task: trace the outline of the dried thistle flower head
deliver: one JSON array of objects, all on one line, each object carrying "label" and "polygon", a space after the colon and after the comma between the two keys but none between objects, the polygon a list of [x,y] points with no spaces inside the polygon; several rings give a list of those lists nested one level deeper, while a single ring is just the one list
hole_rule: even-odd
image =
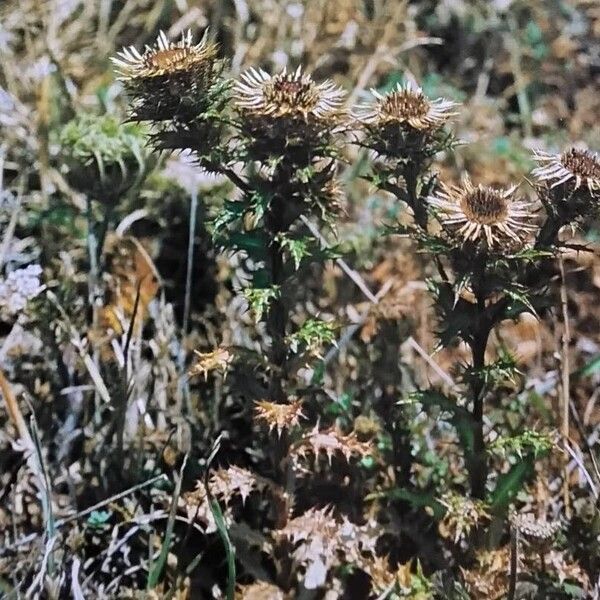
[{"label": "dried thistle flower head", "polygon": [[191,31],[187,31],[178,42],[170,42],[164,32],[160,31],[156,43],[151,47],[147,45],[142,55],[134,46],[124,49],[111,59],[118,71],[120,79],[133,99],[133,119],[140,120],[162,121],[177,118],[191,118],[203,112],[207,107],[208,92],[216,81],[220,71],[220,64],[217,58],[217,47],[207,40],[208,29],[198,44],[193,44]]},{"label": "dried thistle flower head", "polygon": [[300,424],[299,420],[306,417],[302,412],[302,404],[301,400],[297,399],[287,404],[271,402],[267,400],[260,400],[255,403],[255,411],[256,419],[264,422],[268,427],[270,432],[276,427],[279,437],[284,429],[290,429]]},{"label": "dried thistle flower head", "polygon": [[220,371],[225,377],[234,357],[230,350],[224,347],[220,347],[210,352],[206,353],[202,353],[196,350],[194,352],[197,358],[196,362],[189,371],[189,376],[203,375],[206,381],[209,372],[214,371]]},{"label": "dried thistle flower head", "polygon": [[305,458],[308,454],[312,454],[316,457],[324,453],[330,463],[335,454],[341,454],[348,462],[353,455],[362,458],[369,456],[373,453],[373,449],[372,444],[368,441],[360,441],[355,432],[345,435],[334,426],[324,430],[319,430],[318,423],[312,430],[305,434],[300,442],[292,451],[295,456]]},{"label": "dried thistle flower head", "polygon": [[575,148],[571,148],[559,155],[554,155],[539,151],[535,155],[535,159],[540,165],[531,173],[537,180],[546,184],[553,188],[563,184],[568,184],[575,190],[584,187],[592,194],[600,194],[600,156],[592,152]]},{"label": "dried thistle flower head", "polygon": [[288,73],[286,69],[281,73],[273,76],[260,69],[250,69],[242,74],[234,89],[236,105],[242,114],[250,117],[269,118],[284,118],[328,122],[337,118],[340,114],[345,93],[330,81],[316,83],[309,74],[303,73],[300,66],[296,71]]},{"label": "dried thistle flower head", "polygon": [[549,522],[544,519],[536,519],[534,515],[530,513],[523,513],[513,516],[511,520],[513,525],[532,548],[540,552],[549,550],[557,534],[561,527],[560,521]]},{"label": "dried thistle flower head", "polygon": [[523,244],[528,233],[534,229],[532,221],[535,213],[530,203],[519,199],[515,196],[516,186],[506,189],[498,189],[481,185],[474,186],[469,178],[465,178],[461,186],[447,186],[443,184],[441,190],[436,194],[428,198],[430,206],[434,208],[442,227],[449,235],[462,243],[471,242],[480,242],[486,245],[487,249],[507,247],[512,249]]},{"label": "dried thistle flower head", "polygon": [[371,92],[375,98],[375,103],[359,106],[355,116],[358,120],[366,125],[378,127],[385,127],[390,125],[407,126],[417,131],[428,132],[439,128],[459,113],[455,112],[459,104],[443,98],[431,100],[423,93],[422,89],[409,82],[403,85],[399,83],[393,90],[383,95],[372,88]]}]

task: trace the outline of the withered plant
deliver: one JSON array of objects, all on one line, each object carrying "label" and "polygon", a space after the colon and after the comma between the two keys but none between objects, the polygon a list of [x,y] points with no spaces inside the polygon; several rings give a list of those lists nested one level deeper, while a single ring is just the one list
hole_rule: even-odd
[{"label": "withered plant", "polygon": [[[544,262],[554,257],[566,245],[558,235],[565,225],[574,225],[598,212],[599,158],[587,151],[571,149],[558,156],[536,154],[540,165],[533,173],[537,199],[516,186],[501,188],[472,183],[467,174],[460,185],[439,184],[432,168],[434,156],[454,146],[453,136],[443,127],[457,112],[457,105],[443,99],[430,100],[415,85],[400,86],[384,95],[375,92],[373,103],[356,111],[359,144],[373,152],[373,167],[368,179],[379,189],[393,194],[412,214],[412,223],[392,230],[412,237],[420,251],[430,255],[438,273],[428,281],[438,316],[438,335],[440,348],[463,343],[470,349],[470,362],[456,366],[458,389],[449,395],[437,390],[420,390],[413,398],[426,406],[435,406],[450,413],[460,439],[469,476],[471,494],[474,498],[506,503],[508,499],[500,496],[502,478],[497,484],[498,495],[488,489],[488,453],[484,424],[486,399],[500,393],[518,374],[514,358],[500,347],[497,360],[489,361],[486,357],[492,331],[503,322],[527,312],[537,315],[551,304],[552,290],[541,273]],[[525,481],[532,473],[533,455],[515,467],[506,477]],[[540,202],[546,214],[540,215]]]},{"label": "withered plant", "polygon": [[[330,81],[318,82],[300,68],[271,75],[262,70],[249,69],[235,82],[223,77],[224,63],[217,58],[216,48],[206,37],[196,46],[188,35],[175,44],[161,34],[156,44],[141,54],[134,48],[123,50],[115,62],[131,100],[131,120],[150,122],[152,143],[159,151],[176,150],[191,152],[199,168],[228,177],[234,189],[212,221],[213,239],[222,250],[235,253],[242,260],[248,281],[241,291],[258,327],[265,327],[266,337],[259,353],[252,348],[218,348],[198,353],[191,375],[233,371],[229,379],[234,379],[236,362],[255,371],[255,383],[248,389],[237,392],[244,414],[269,433],[268,451],[261,449],[271,466],[262,476],[269,476],[274,485],[273,517],[275,530],[285,528],[292,515],[298,473],[311,474],[301,463],[362,458],[372,451],[369,443],[359,440],[354,433],[343,433],[335,424],[320,427],[317,413],[305,409],[318,391],[307,386],[298,373],[318,359],[320,347],[335,340],[335,324],[298,312],[303,278],[309,269],[329,258],[307,225],[312,222],[318,229],[333,228],[344,195],[337,180],[338,158],[347,117],[343,109],[344,93]],[[277,543],[282,549],[278,563],[279,583],[289,588],[294,576],[285,535],[278,535]],[[303,562],[313,586],[321,585],[329,569],[318,569],[318,576]],[[309,429],[301,429],[305,419]]]}]

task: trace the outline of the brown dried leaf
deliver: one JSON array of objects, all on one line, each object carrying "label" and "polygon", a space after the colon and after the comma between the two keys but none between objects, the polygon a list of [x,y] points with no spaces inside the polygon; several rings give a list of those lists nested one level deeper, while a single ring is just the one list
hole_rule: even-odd
[{"label": "brown dried leaf", "polygon": [[[103,333],[110,330],[115,334],[121,335],[127,332],[136,311],[134,327],[136,332],[140,331],[147,316],[149,303],[154,299],[160,286],[160,277],[152,260],[148,253],[139,241],[131,236],[119,236],[115,235],[108,239],[107,262],[108,281],[107,288],[107,303],[101,311],[100,319]],[[136,300],[139,294],[138,306],[136,310]]]},{"label": "brown dried leaf", "polygon": [[373,454],[373,445],[368,441],[360,441],[354,431],[349,434],[343,434],[335,425],[325,430],[319,430],[318,423],[311,431],[305,434],[299,444],[292,450],[292,454],[296,457],[301,457],[305,458],[308,454],[313,454],[316,458],[321,454],[325,454],[330,463],[334,455],[341,454],[348,462],[353,455],[362,458]]},{"label": "brown dried leaf", "polygon": [[202,375],[206,381],[210,371],[220,371],[225,377],[234,357],[233,353],[228,349],[224,347],[220,347],[208,353],[202,353],[194,349],[197,360],[190,370],[188,375],[193,376]]},{"label": "brown dried leaf", "polygon": [[301,400],[297,399],[288,404],[276,403],[265,400],[260,400],[255,403],[255,418],[266,423],[270,432],[276,427],[279,437],[284,429],[290,429],[298,425],[301,418],[306,418],[302,411],[302,404]]}]

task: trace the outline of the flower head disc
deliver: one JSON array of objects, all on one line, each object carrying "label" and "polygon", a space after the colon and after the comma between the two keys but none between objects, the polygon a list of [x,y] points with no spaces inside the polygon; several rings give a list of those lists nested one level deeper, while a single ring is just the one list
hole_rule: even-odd
[{"label": "flower head disc", "polygon": [[482,241],[489,249],[507,244],[511,247],[522,244],[527,233],[534,228],[530,220],[534,214],[528,203],[515,198],[516,186],[503,190],[479,185],[475,187],[467,177],[461,186],[442,186],[441,191],[429,198],[429,204],[438,211],[438,217],[442,226],[452,237],[459,238],[463,243]]},{"label": "flower head disc", "polygon": [[396,88],[384,95],[372,89],[371,91],[376,100],[373,104],[360,106],[355,117],[367,125],[383,127],[391,125],[407,125],[418,131],[428,132],[440,128],[449,120],[457,115],[456,109],[458,105],[451,101],[441,98],[430,100],[423,92],[421,88],[415,86],[409,82],[403,85],[398,83]]},{"label": "flower head disc", "polygon": [[288,73],[285,69],[282,73],[272,76],[262,70],[250,69],[242,74],[234,89],[236,104],[242,114],[250,117],[297,118],[327,122],[340,114],[345,93],[330,81],[317,83],[299,67],[294,73]]},{"label": "flower head disc", "polygon": [[153,46],[146,46],[143,55],[134,47],[125,48],[111,59],[134,102],[134,118],[138,120],[151,120],[160,121],[190,115],[199,114],[206,106],[208,91],[215,82],[218,74],[217,47],[208,41],[206,31],[199,44],[193,44],[191,30],[184,34],[179,42],[170,42],[162,30]]},{"label": "flower head disc", "polygon": [[536,152],[535,159],[540,165],[532,173],[535,178],[542,182],[549,184],[552,189],[562,184],[574,182],[575,191],[581,187],[586,187],[590,193],[600,192],[600,156],[592,152],[575,148],[571,148],[559,155],[553,155],[541,152]]}]

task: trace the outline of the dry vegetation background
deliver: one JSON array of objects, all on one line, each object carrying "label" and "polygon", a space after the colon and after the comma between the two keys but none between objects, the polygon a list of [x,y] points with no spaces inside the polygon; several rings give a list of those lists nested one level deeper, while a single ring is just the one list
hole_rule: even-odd
[{"label": "dry vegetation background", "polygon": [[[485,419],[495,493],[481,501],[470,500],[461,451],[448,411],[427,411],[409,399],[412,391],[432,386],[455,390],[457,366],[469,356],[463,344],[438,350],[436,317],[426,281],[433,269],[405,236],[385,235],[385,222],[399,218],[398,202],[360,179],[358,165],[369,159],[350,143],[344,149],[342,216],[336,220],[336,234],[321,232],[345,260],[322,259],[297,282],[295,325],[314,317],[335,323],[334,336],[312,351],[296,377],[307,387],[306,426],[331,432],[300,459],[295,497],[286,497],[269,466],[277,435],[256,418],[255,403],[264,400],[253,362],[268,338],[240,292],[248,280],[244,257],[214,248],[209,223],[232,192],[227,181],[204,173],[188,160],[137,148],[145,176],[129,191],[116,190],[109,212],[78,190],[64,147],[97,130],[92,127],[65,134],[65,125],[78,115],[112,115],[124,122],[128,103],[108,59],[124,46],[153,44],[160,29],[174,40],[190,27],[196,40],[208,26],[234,78],[251,65],[273,72],[302,65],[318,80],[330,78],[348,92],[347,105],[369,100],[369,87],[387,91],[400,80],[416,80],[431,98],[445,97],[462,104],[454,130],[463,144],[435,162],[442,181],[457,182],[466,170],[477,183],[503,186],[522,181],[522,194],[531,195],[532,148],[556,151],[574,143],[597,151],[600,147],[600,4],[595,0],[415,0],[226,0],[4,0],[0,6],[0,513],[0,598],[16,598],[243,598],[503,598],[508,594],[511,552],[519,574],[515,598],[599,598],[600,584],[599,446],[600,442],[600,272],[598,223],[591,218],[567,235],[576,245],[548,270],[550,308],[538,318],[525,313],[494,332],[489,359],[500,349],[516,357],[519,374],[489,398]],[[511,539],[510,514],[514,511],[561,525],[548,547]],[[89,213],[107,232],[91,286]],[[196,216],[191,277],[187,271],[191,201]],[[500,478],[520,462],[532,467],[516,481]],[[566,383],[570,402],[568,439],[561,407]],[[207,471],[207,460],[220,433],[220,446]],[[18,283],[8,274],[29,267]],[[90,137],[91,152],[107,150]]]}]

